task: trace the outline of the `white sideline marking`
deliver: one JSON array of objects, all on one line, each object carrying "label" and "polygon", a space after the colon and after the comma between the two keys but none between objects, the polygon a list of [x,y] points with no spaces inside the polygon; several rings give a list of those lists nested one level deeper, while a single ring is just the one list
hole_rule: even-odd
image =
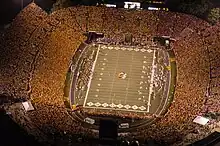
[{"label": "white sideline marking", "polygon": [[89,90],[90,90],[91,82],[94,71],[96,64],[100,49],[100,45],[99,44],[98,49],[96,55],[96,57],[92,67],[91,73],[89,78],[90,78],[87,86],[88,86],[85,98],[84,102],[83,107],[85,107],[88,96]]},{"label": "white sideline marking", "polygon": [[150,82],[149,92],[148,101],[147,112],[149,112],[150,108],[150,104],[151,100],[150,102],[151,98],[151,95],[153,86],[153,82],[155,70],[154,68],[155,58],[154,60],[155,54],[155,49],[153,55],[152,68],[152,72]]},{"label": "white sideline marking", "polygon": [[131,109],[127,109],[115,107],[111,108],[113,107],[104,107],[98,106],[100,107],[95,107],[85,106],[86,108],[95,109],[93,108],[98,109],[107,109],[111,110],[114,109],[120,111],[134,112],[144,113],[147,111],[143,110],[145,111],[139,110],[135,109],[137,110]]}]

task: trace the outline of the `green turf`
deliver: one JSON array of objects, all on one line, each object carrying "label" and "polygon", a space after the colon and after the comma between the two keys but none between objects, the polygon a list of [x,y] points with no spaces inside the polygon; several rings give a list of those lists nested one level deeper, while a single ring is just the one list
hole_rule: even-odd
[{"label": "green turf", "polygon": [[[168,97],[168,101],[166,107],[162,113],[162,115],[166,113],[172,102],[174,98],[175,88],[176,84],[177,70],[176,61],[171,61],[173,62],[170,62],[171,69],[171,73],[170,86]],[[175,55],[173,50],[169,50],[168,52],[169,54],[169,58],[175,58]]]}]

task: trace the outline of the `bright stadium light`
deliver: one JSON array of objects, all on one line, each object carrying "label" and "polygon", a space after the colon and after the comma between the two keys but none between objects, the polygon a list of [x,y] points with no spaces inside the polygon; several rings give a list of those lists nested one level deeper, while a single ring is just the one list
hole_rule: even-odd
[{"label": "bright stadium light", "polygon": [[148,7],[148,10],[159,10],[159,8],[152,7]]},{"label": "bright stadium light", "polygon": [[116,7],[116,5],[112,4],[106,4],[106,7]]},{"label": "bright stadium light", "polygon": [[141,4],[138,2],[124,2],[124,8],[131,9],[136,9],[134,8],[139,9],[140,9]]}]

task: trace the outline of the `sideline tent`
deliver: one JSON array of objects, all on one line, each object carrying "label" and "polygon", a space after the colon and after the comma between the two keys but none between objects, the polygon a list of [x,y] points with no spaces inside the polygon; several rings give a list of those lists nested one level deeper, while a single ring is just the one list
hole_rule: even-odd
[{"label": "sideline tent", "polygon": [[206,118],[201,116],[197,116],[193,121],[195,123],[202,125],[206,125],[209,121],[210,120]]},{"label": "sideline tent", "polygon": [[24,106],[25,111],[30,111],[34,110],[34,108],[30,101],[25,101],[27,102],[22,102],[23,108]]}]

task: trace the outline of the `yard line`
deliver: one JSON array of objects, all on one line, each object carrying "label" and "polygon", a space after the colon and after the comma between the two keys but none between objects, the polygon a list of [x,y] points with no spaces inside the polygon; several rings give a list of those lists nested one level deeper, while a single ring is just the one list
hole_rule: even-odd
[{"label": "yard line", "polygon": [[149,94],[148,99],[148,103],[147,112],[149,112],[150,108],[150,101],[151,103],[150,99],[151,101],[151,95],[153,88],[152,90],[153,86],[153,82],[155,70],[154,68],[155,58],[154,60],[155,54],[155,49],[153,55],[152,68],[152,72],[150,81]]},{"label": "yard line", "polygon": [[87,86],[87,90],[84,102],[83,107],[85,107],[88,96],[89,90],[90,90],[91,82],[94,71],[96,64],[100,49],[100,45],[99,44],[98,49],[96,55],[95,61],[94,61],[91,72],[89,81]]},{"label": "yard line", "polygon": [[[126,85],[127,90],[129,88],[129,84],[131,77],[132,66],[133,60],[133,53],[132,51],[132,56],[130,68],[128,76],[129,75],[130,76],[128,80],[127,87]],[[127,100],[128,90],[126,92],[125,102],[127,103]]]},{"label": "yard line", "polygon": [[[110,91],[108,89],[110,88],[98,88],[102,91],[104,92],[100,92],[99,95],[105,94],[104,95]],[[138,92],[138,90],[130,90],[129,89],[128,94],[132,94],[134,93],[136,95]],[[90,93],[90,95],[96,94],[98,92],[94,91],[91,90]],[[120,94],[121,92],[122,96],[124,94],[120,91],[115,91],[115,93]],[[141,92],[143,93],[139,95],[144,96],[149,92],[145,93],[147,92]],[[128,95],[128,96],[129,96],[130,95]]]},{"label": "yard line", "polygon": [[[115,70],[113,76],[112,86],[110,92],[110,97],[108,98],[111,98],[111,94],[112,92],[115,80],[116,73],[119,61],[119,52],[121,51],[117,51],[117,60]],[[113,101],[113,97],[112,99],[109,99]]]}]

